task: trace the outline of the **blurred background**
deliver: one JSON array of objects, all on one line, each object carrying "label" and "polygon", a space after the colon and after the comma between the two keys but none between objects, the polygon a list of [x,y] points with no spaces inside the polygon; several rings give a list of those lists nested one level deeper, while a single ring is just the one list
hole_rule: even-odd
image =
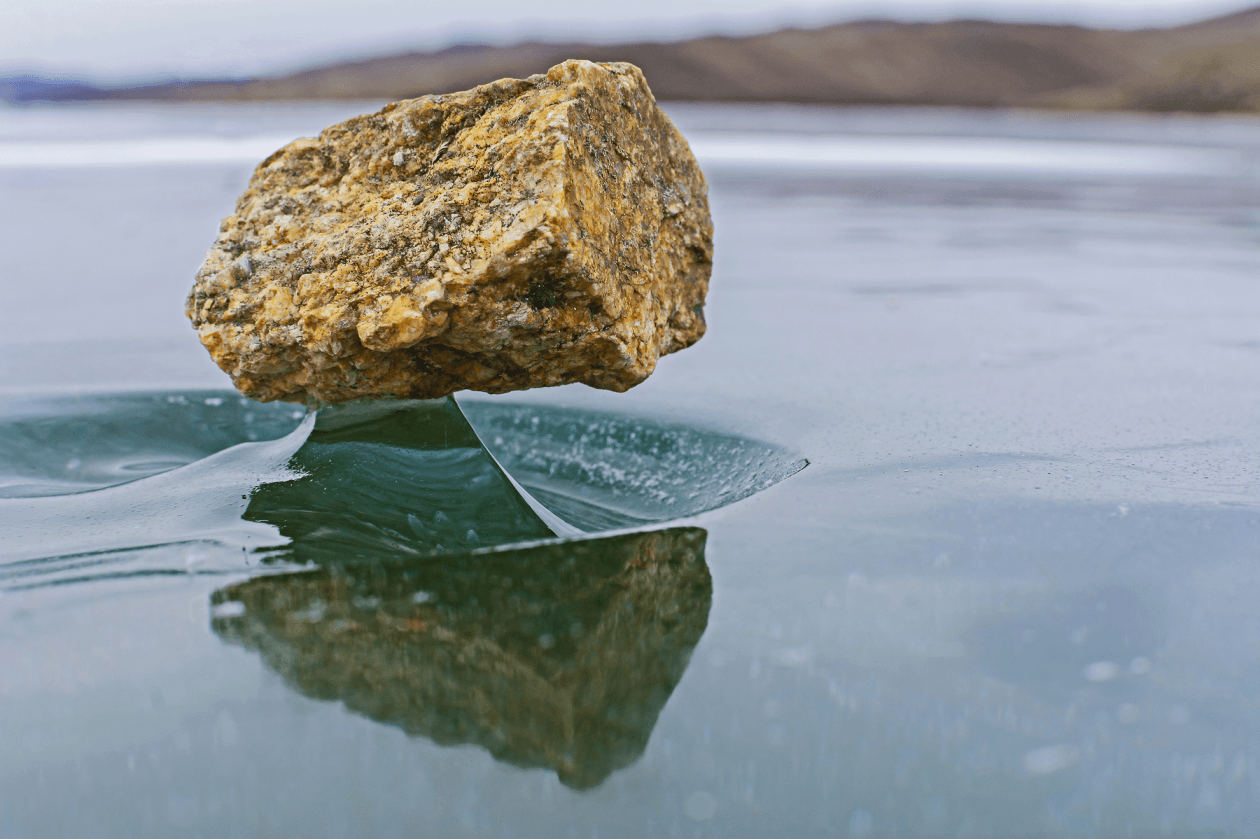
[{"label": "blurred background", "polygon": [[657,0],[611,7],[565,0],[540,7],[493,0],[459,4],[366,0],[353,6],[287,0],[195,2],[188,0],[11,0],[0,12],[0,92],[8,102],[98,99],[219,100],[404,97],[460,89],[497,77],[528,75],[568,57],[631,61],[643,67],[659,98],[667,100],[777,101],[840,104],[911,104],[1160,110],[1253,110],[1260,105],[1260,13],[1228,0],[1080,0],[1050,4],[1041,0],[919,0],[885,3],[804,0],[788,5],[759,0],[669,2]]}]

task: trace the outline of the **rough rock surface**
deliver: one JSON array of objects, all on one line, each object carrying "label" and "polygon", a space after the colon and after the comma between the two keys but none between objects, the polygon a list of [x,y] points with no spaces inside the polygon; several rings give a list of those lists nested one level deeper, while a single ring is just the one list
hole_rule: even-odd
[{"label": "rough rock surface", "polygon": [[198,274],[186,307],[203,343],[243,393],[258,400],[333,401],[382,396],[433,398],[464,389],[497,392],[577,382],[622,392],[650,376],[660,355],[686,348],[704,334],[703,304],[711,268],[712,232],[705,180],[684,138],[661,111],[637,67],[574,60],[524,80],[505,79],[464,92],[402,101],[291,143],[260,164]]}]

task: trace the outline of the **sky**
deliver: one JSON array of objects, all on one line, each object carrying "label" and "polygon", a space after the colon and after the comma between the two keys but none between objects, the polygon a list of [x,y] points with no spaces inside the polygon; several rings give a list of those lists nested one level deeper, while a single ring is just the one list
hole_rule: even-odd
[{"label": "sky", "polygon": [[1259,4],[1232,0],[966,0],[795,0],[790,5],[770,0],[637,0],[631,3],[603,4],[580,0],[549,0],[546,4],[506,0],[353,0],[43,0],[3,0],[0,4],[0,74],[30,72],[46,75],[87,77],[103,81],[133,81],[171,77],[235,77],[278,73],[331,61],[462,43],[510,43],[528,39],[667,40],[714,33],[741,34],[790,25],[811,26],[869,17],[927,21],[969,17],[1137,28],[1189,22]]}]

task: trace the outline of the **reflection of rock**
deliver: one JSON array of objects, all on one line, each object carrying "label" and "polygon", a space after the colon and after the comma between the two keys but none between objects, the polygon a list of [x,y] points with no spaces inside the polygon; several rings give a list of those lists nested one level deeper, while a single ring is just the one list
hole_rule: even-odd
[{"label": "reflection of rock", "polygon": [[658,715],[685,670],[691,652],[706,627],[712,584],[703,556],[705,532],[696,528],[675,529],[403,562],[375,562],[258,578],[215,592],[213,628],[223,639],[255,650],[298,691],[314,698],[343,701],[349,709],[441,744],[475,743],[515,766],[554,768],[565,785],[591,788],[642,754]]}]

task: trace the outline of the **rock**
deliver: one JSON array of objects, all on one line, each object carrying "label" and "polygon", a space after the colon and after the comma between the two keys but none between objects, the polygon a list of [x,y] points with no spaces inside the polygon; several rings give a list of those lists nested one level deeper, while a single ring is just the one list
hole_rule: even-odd
[{"label": "rock", "polygon": [[711,268],[712,230],[705,180],[684,138],[658,107],[640,71],[635,66],[573,60],[524,80],[505,79],[461,93],[402,101],[288,144],[259,165],[196,277],[186,311],[211,355],[245,395],[261,400],[336,402],[367,397],[436,398],[465,388],[493,393],[576,382],[621,392],[647,379],[660,356],[689,346],[704,334],[703,306]]}]

